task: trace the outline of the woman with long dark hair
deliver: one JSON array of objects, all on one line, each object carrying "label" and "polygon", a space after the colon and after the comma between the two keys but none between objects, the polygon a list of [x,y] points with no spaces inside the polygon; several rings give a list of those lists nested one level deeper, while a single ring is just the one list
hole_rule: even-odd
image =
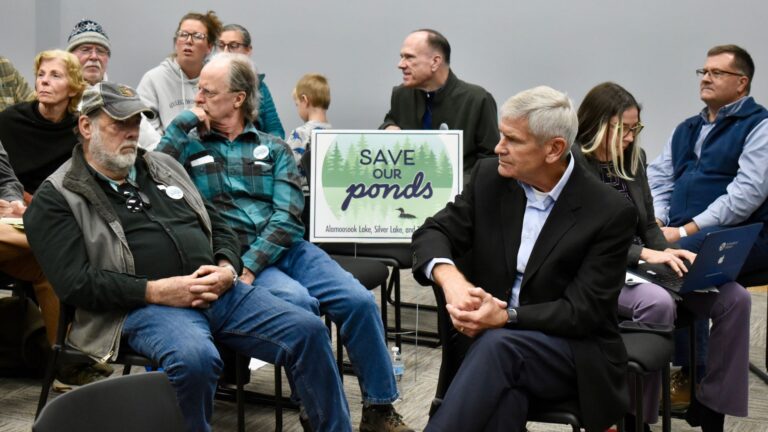
[{"label": "woman with long dark hair", "polygon": [[[667,243],[655,220],[653,202],[645,173],[646,159],[645,154],[636,141],[643,126],[640,120],[641,107],[629,92],[615,83],[607,82],[596,86],[586,95],[578,111],[579,129],[573,151],[574,158],[606,183],[612,186],[634,204],[639,216],[634,241],[628,253],[628,266],[636,266],[640,260],[652,263],[665,264],[681,276],[687,271],[686,261],[693,262],[695,254]],[[682,295],[681,305],[698,316],[713,319],[707,370],[701,382],[701,387],[687,414],[688,421],[694,426],[701,425],[704,432],[723,430],[724,415],[747,416],[750,294],[737,282],[730,282],[718,287],[718,294],[687,293]],[[676,304],[670,293],[660,286],[650,283],[623,286],[618,301],[619,314],[635,321],[668,325],[673,325],[676,313]],[[657,374],[646,379],[644,387],[644,423],[653,423],[657,421],[660,376]],[[629,430],[634,430],[634,415],[628,421]]]}]

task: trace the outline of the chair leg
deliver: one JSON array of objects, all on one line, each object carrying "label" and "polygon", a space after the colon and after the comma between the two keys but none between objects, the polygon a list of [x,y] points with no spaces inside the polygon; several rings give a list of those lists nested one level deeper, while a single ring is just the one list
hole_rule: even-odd
[{"label": "chair leg", "polygon": [[46,405],[50,390],[53,384],[57,367],[58,359],[60,352],[58,347],[54,347],[51,353],[51,358],[47,367],[42,385],[41,391],[35,415],[35,419],[37,419],[44,406]]},{"label": "chair leg", "polygon": [[282,395],[282,368],[278,365],[274,365],[275,377],[275,416],[276,432],[281,432],[283,428],[283,418]]},{"label": "chair leg", "polygon": [[[386,282],[386,278],[380,287],[381,293],[381,313],[382,321],[384,332],[384,338],[385,342],[388,341],[388,316],[387,305]],[[766,350],[767,355],[766,358],[768,363],[768,349]]]},{"label": "chair leg", "polygon": [[667,361],[662,371],[662,432],[671,432],[671,416],[670,377],[670,365]]},{"label": "chair leg", "polygon": [[244,432],[245,428],[244,419],[244,389],[245,377],[243,371],[245,357],[237,352],[235,355],[236,394],[237,420],[237,428],[238,432]]},{"label": "chair leg", "polygon": [[644,430],[643,427],[644,414],[643,405],[643,384],[642,375],[639,373],[635,373],[635,431],[640,431]]},{"label": "chair leg", "polygon": [[394,299],[395,321],[395,338],[396,346],[402,351],[402,334],[401,305],[401,291],[400,280],[399,267],[393,265],[392,272],[390,286],[394,291]]},{"label": "chair leg", "polygon": [[[751,362],[749,364],[749,370],[753,373],[760,379],[768,385],[768,332],[766,332],[765,359],[765,371],[762,370],[756,365]],[[768,303],[768,296],[766,296],[767,301]]]},{"label": "chair leg", "polygon": [[693,319],[689,328],[689,343],[690,347],[689,358],[689,372],[690,394],[691,402],[695,398],[695,394],[698,374],[697,371],[697,365],[696,350],[697,346],[696,341],[696,321]]},{"label": "chair leg", "polygon": [[337,367],[339,372],[339,376],[342,383],[343,383],[344,371],[344,362],[343,358],[344,354],[343,350],[342,337],[341,335],[340,326],[336,325],[336,355]]},{"label": "chair leg", "polygon": [[[343,354],[341,340],[340,330],[337,325],[337,333],[336,356],[337,368],[341,380],[343,383],[343,376],[344,378],[343,369]],[[333,339],[332,338],[333,330],[333,324],[328,315],[325,315],[325,323],[328,330],[329,338]]]}]

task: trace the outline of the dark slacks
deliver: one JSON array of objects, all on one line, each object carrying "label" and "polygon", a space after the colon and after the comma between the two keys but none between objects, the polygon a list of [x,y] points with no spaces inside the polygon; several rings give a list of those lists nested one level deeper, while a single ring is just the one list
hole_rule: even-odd
[{"label": "dark slacks", "polygon": [[567,340],[535,331],[502,329],[488,330],[473,344],[447,392],[440,408],[430,420],[424,432],[440,431],[445,432],[498,431],[515,432],[524,430],[530,396],[539,399],[558,401],[575,397],[576,386],[575,367],[572,351]]}]

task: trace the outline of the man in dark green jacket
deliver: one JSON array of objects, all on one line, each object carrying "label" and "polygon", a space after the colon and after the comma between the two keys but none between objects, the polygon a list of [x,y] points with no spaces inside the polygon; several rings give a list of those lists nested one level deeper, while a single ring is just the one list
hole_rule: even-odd
[{"label": "man in dark green jacket", "polygon": [[400,61],[397,66],[403,72],[403,83],[393,88],[391,99],[391,107],[379,129],[429,130],[438,129],[463,130],[463,165],[465,183],[477,160],[483,157],[494,157],[493,149],[499,140],[496,103],[491,94],[479,86],[467,83],[457,78],[450,68],[450,45],[445,37],[435,30],[425,29],[415,31],[407,36],[400,51]]}]

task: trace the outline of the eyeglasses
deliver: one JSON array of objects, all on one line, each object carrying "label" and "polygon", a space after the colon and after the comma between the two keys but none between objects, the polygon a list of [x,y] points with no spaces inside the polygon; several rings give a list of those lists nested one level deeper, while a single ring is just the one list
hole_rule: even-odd
[{"label": "eyeglasses", "polygon": [[191,33],[183,30],[176,31],[176,36],[178,40],[186,41],[191,38],[195,41],[202,41],[206,40],[207,36],[206,34],[198,32]]},{"label": "eyeglasses", "polygon": [[221,41],[220,40],[217,44],[218,49],[222,51],[228,50],[229,51],[234,51],[239,49],[243,47],[247,48],[248,46],[246,44],[238,42],[233,42],[225,43]]},{"label": "eyeglasses", "polygon": [[230,90],[223,92],[217,92],[211,91],[202,87],[198,87],[198,92],[202,94],[202,96],[206,98],[207,99],[211,99],[223,93],[232,93],[232,91]]},{"label": "eyeglasses", "polygon": [[[636,137],[640,134],[644,127],[644,125],[643,124],[638,122],[636,125],[630,128],[628,127],[623,127],[623,137],[627,137],[631,132],[635,138]],[[611,123],[611,126],[616,127],[618,126],[618,123]]]},{"label": "eyeglasses", "polygon": [[720,79],[727,75],[738,76],[740,77],[745,75],[737,72],[726,71],[717,69],[702,69],[704,68],[695,70],[697,77],[702,78],[708,74],[714,79]]},{"label": "eyeglasses", "polygon": [[76,50],[78,54],[84,55],[88,55],[94,52],[97,56],[101,57],[105,57],[109,55],[109,51],[101,46],[91,45],[80,45]]},{"label": "eyeglasses", "polygon": [[137,213],[142,211],[142,210],[151,208],[151,204],[147,195],[142,192],[135,186],[126,181],[126,182],[118,186],[118,192],[122,194],[126,199],[125,203],[128,210],[132,213]]}]

